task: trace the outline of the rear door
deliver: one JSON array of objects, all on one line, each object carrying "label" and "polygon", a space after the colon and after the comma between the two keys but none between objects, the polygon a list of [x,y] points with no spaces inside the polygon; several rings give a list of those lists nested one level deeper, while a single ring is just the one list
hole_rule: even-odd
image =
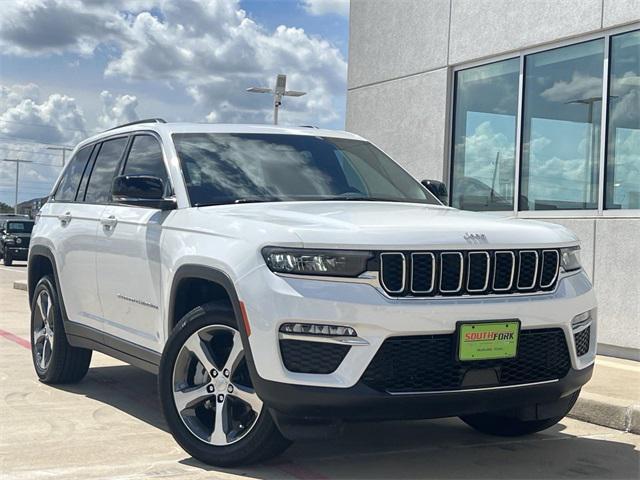
[{"label": "rear door", "polygon": [[98,146],[92,145],[81,148],[70,161],[51,201],[39,220],[44,224],[40,229],[41,235],[49,239],[54,249],[60,287],[68,317],[72,321],[101,329],[100,322],[97,317],[100,313],[100,305],[97,299],[97,286],[95,276],[95,244],[97,228],[97,219],[104,206],[84,203],[84,190],[79,187],[86,182],[91,170],[91,164]]},{"label": "rear door", "polygon": [[[162,308],[161,261],[160,245],[164,220],[172,213],[149,207],[111,204],[103,212],[103,223],[98,232],[98,250],[97,257],[99,294],[102,301],[105,322],[104,331],[108,334],[155,351],[161,351]],[[133,136],[122,171],[123,175],[147,175],[160,178],[164,183],[166,196],[172,193],[160,143],[156,137],[150,134],[139,134]]]}]

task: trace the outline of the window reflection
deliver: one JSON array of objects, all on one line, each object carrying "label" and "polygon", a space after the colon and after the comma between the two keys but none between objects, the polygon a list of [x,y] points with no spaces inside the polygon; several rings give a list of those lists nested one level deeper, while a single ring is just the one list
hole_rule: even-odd
[{"label": "window reflection", "polygon": [[326,138],[306,135],[262,134],[185,133],[172,135],[180,159],[191,203],[195,205],[205,205],[252,201],[358,200],[397,201],[417,203],[438,204],[437,200],[419,183],[390,159],[368,142],[336,138]]},{"label": "window reflection", "polygon": [[520,210],[576,209],[593,209],[597,207],[598,189],[598,168],[602,98],[602,75],[604,55],[604,40],[598,40],[526,56],[525,62],[525,79]]},{"label": "window reflection", "polygon": [[618,209],[623,208],[640,209],[640,30],[611,37],[610,62],[608,129],[606,208]]},{"label": "window reflection", "polygon": [[518,91],[519,58],[504,61],[457,72],[455,92],[455,119],[453,137],[453,157],[452,206],[469,210],[513,210],[516,123]]}]

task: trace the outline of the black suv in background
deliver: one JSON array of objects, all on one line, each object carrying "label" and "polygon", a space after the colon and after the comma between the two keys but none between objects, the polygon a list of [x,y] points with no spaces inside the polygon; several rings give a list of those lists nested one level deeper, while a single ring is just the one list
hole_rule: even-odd
[{"label": "black suv in background", "polygon": [[27,217],[13,216],[8,217],[0,217],[0,258],[2,258],[5,266],[11,266],[14,260],[27,260],[31,234],[35,222]]}]

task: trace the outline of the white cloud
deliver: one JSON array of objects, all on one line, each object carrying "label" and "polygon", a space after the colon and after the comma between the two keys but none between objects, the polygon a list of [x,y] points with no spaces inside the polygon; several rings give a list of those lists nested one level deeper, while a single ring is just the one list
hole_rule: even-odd
[{"label": "white cloud", "polygon": [[575,72],[570,81],[557,81],[549,88],[542,92],[542,96],[549,101],[560,102],[564,103],[579,100],[584,100],[596,97],[601,97],[602,93],[602,81],[601,77],[590,76]]},{"label": "white cloud", "polygon": [[16,85],[8,86],[0,85],[0,112],[3,112],[9,108],[14,107],[27,98],[35,101],[39,101],[40,95],[40,90],[38,86],[33,83],[22,85]]},{"label": "white cloud", "polygon": [[335,14],[345,16],[349,15],[350,0],[302,0],[302,6],[307,12],[313,15],[318,15]]},{"label": "white cloud", "polygon": [[138,105],[138,101],[136,97],[131,95],[119,95],[115,97],[107,90],[101,92],[100,97],[102,105],[101,113],[98,117],[98,123],[101,128],[105,129],[114,127],[121,124],[131,122],[139,119],[136,109]]},{"label": "white cloud", "polygon": [[24,85],[4,86],[0,87],[0,134],[10,138],[28,139],[48,143],[71,143],[79,141],[86,136],[86,122],[82,111],[73,98],[62,94],[54,93],[43,99],[38,87],[33,84]]},{"label": "white cloud", "polygon": [[121,55],[108,64],[106,75],[133,80],[155,81],[159,80],[183,87],[199,105],[214,113],[217,120],[227,122],[265,122],[271,119],[272,109],[269,101],[244,92],[248,86],[272,84],[277,73],[287,73],[289,88],[309,92],[306,97],[286,100],[283,108],[292,112],[281,117],[289,123],[326,123],[336,120],[343,107],[346,78],[346,63],[339,50],[320,38],[310,36],[302,29],[280,26],[274,32],[268,32],[245,15],[237,0],[214,2],[210,0],[189,0],[179,4],[169,3],[164,6],[162,20],[146,11],[137,15],[131,24],[130,41],[123,45]]},{"label": "white cloud", "polygon": [[[328,124],[341,119],[345,107],[346,61],[338,49],[320,37],[308,35],[303,29],[281,26],[272,31],[264,28],[248,17],[237,0],[141,0],[132,2],[116,0],[109,4],[96,0],[24,0],[8,7],[0,20],[0,46],[8,53],[18,55],[42,55],[68,52],[87,55],[104,46],[110,59],[105,71],[106,76],[133,82],[141,81],[163,84],[186,92],[194,99],[198,120],[207,118],[225,122],[269,122],[273,113],[268,97],[249,94],[244,90],[251,85],[271,85],[279,72],[287,74],[289,88],[309,92],[305,97],[285,100],[281,117],[283,123]],[[315,1],[306,4],[312,12],[347,11],[349,2]]]},{"label": "white cloud", "polygon": [[461,143],[456,144],[456,158],[464,158],[464,162],[457,167],[461,169],[458,174],[465,177],[471,177],[482,182],[488,186],[492,186],[501,195],[508,196],[513,183],[515,139],[506,132],[496,131],[489,120],[479,124],[471,135],[464,136]]}]

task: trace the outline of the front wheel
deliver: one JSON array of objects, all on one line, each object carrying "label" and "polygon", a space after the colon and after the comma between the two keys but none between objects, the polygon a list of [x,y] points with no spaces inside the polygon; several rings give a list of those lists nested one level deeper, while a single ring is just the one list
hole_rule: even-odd
[{"label": "front wheel", "polygon": [[3,259],[3,264],[6,266],[12,266],[13,260],[7,247],[5,247],[4,250],[2,257]]},{"label": "front wheel", "polygon": [[272,418],[253,388],[247,365],[241,338],[231,311],[209,304],[193,309],[179,322],[168,340],[161,360],[159,376],[159,390],[163,413],[175,440],[192,456],[208,464],[225,467],[243,465],[265,460],[282,452],[290,444],[279,432]]},{"label": "front wheel", "polygon": [[568,400],[563,399],[558,400],[566,405],[562,414],[547,419],[531,420],[523,420],[494,413],[483,413],[464,416],[460,417],[463,421],[473,428],[483,433],[498,436],[520,436],[532,434],[549,428],[561,421],[569,412],[577,400],[580,393],[580,389],[572,394]]}]

